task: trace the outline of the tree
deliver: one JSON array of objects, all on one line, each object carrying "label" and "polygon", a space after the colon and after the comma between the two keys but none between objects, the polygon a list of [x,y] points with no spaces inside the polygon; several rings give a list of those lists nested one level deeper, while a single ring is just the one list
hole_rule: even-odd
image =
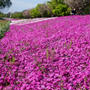
[{"label": "tree", "polygon": [[59,4],[64,4],[64,1],[62,0],[50,0],[52,1],[48,1],[47,4],[49,6],[53,9]]},{"label": "tree", "polygon": [[50,0],[52,1],[48,1],[47,4],[52,10],[53,14],[53,16],[65,16],[70,14],[70,8],[68,8],[68,5],[65,5],[64,0]]},{"label": "tree", "polygon": [[23,13],[23,17],[26,18],[30,18],[29,10],[25,10],[21,13]]},{"label": "tree", "polygon": [[65,16],[70,14],[70,8],[69,8],[66,6],[68,5],[61,4],[57,5],[55,9],[53,9],[53,12],[54,16]]},{"label": "tree", "polygon": [[21,12],[16,12],[11,14],[11,18],[23,18],[23,13]]},{"label": "tree", "polygon": [[[67,4],[70,8],[74,9],[75,8],[77,12],[77,14],[79,14],[83,13],[83,11],[87,6],[90,6],[90,0],[64,0],[65,4]],[[90,7],[89,7],[89,8],[90,8]]]},{"label": "tree", "polygon": [[40,13],[37,8],[32,8],[34,9],[29,10],[30,17],[33,18],[41,17]]},{"label": "tree", "polygon": [[1,21],[2,17],[6,17],[7,15],[1,12],[0,13],[0,19]]},{"label": "tree", "polygon": [[38,12],[40,12],[40,16],[43,17],[47,17],[51,16],[52,12],[51,8],[49,8],[49,6],[45,4],[38,4],[36,8],[37,8]]},{"label": "tree", "polygon": [[12,4],[13,3],[9,0],[0,0],[0,9],[2,9],[6,7],[10,7]]}]

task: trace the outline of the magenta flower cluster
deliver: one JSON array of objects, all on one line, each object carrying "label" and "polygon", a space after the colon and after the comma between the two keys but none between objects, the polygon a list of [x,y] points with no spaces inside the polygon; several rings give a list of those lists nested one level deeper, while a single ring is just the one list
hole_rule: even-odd
[{"label": "magenta flower cluster", "polygon": [[0,40],[0,90],[90,90],[90,15],[81,16],[77,15],[75,16],[69,16],[59,17],[54,19],[32,23],[21,25],[14,24],[10,26],[10,30],[6,33],[4,38]]}]

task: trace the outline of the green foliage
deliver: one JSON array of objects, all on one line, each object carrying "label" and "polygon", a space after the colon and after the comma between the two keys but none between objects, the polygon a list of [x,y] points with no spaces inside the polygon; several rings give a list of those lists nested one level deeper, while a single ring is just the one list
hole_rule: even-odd
[{"label": "green foliage", "polygon": [[0,0],[0,9],[7,7],[10,7],[12,4],[10,0]]},{"label": "green foliage", "polygon": [[33,18],[40,17],[42,17],[40,15],[40,11],[39,13],[37,6],[36,8],[30,10],[30,12],[29,12],[31,17]]},{"label": "green foliage", "polygon": [[39,4],[36,6],[37,7],[30,10],[29,11],[30,17],[34,18],[41,17],[50,17],[52,15],[52,11],[50,7],[49,9],[49,6],[45,4]]},{"label": "green foliage", "polygon": [[0,18],[6,17],[7,15],[0,12]]},{"label": "green foliage", "polygon": [[16,62],[15,61],[15,57],[13,56],[10,61],[12,63]]},{"label": "green foliage", "polygon": [[52,1],[48,1],[47,4],[52,10],[53,16],[63,16],[70,15],[70,10],[71,10],[66,4],[65,6],[64,0],[50,0]]},{"label": "green foliage", "polygon": [[29,10],[24,10],[22,13],[24,18],[26,19],[30,18]]},{"label": "green foliage", "polygon": [[36,8],[37,8],[38,12],[39,12],[41,17],[47,17],[51,16],[52,12],[51,8],[49,8],[49,6],[45,4],[38,4]]},{"label": "green foliage", "polygon": [[10,21],[2,20],[0,20],[0,39],[4,37],[5,32],[7,32],[9,28]]},{"label": "green foliage", "polygon": [[74,9],[76,9],[76,13],[79,14],[89,14],[90,12],[90,0],[64,0],[65,4],[66,4],[72,9],[76,8]]},{"label": "green foliage", "polygon": [[34,8],[29,10],[25,10],[22,12],[17,12],[10,15],[8,15],[12,17],[10,18],[20,18],[18,19],[25,18],[33,18],[46,17],[59,16],[65,16],[70,14],[70,7],[69,9],[67,5],[65,5],[64,0],[52,0],[50,1],[49,1],[45,4],[39,4]]},{"label": "green foliage", "polygon": [[62,4],[64,4],[64,0],[50,0],[52,1],[48,1],[47,4],[47,5],[53,9],[55,9],[57,5]]},{"label": "green foliage", "polygon": [[18,12],[11,14],[11,18],[23,18],[23,13],[21,12]]},{"label": "green foliage", "polygon": [[84,8],[82,13],[83,15],[88,14],[90,14],[90,5]]},{"label": "green foliage", "polygon": [[50,0],[52,1],[48,1],[47,4],[39,4],[36,6],[37,7],[31,10],[30,11],[30,16],[33,18],[40,17],[44,17],[57,16],[65,16],[70,14],[70,8],[68,8],[68,6],[63,3],[63,0]]},{"label": "green foliage", "polygon": [[62,4],[58,4],[60,5],[57,5],[55,9],[53,9],[53,14],[56,16],[65,16],[70,14],[70,8],[67,7],[67,5]]},{"label": "green foliage", "polygon": [[4,58],[4,62],[7,61],[8,61],[13,64],[14,64],[16,59],[15,58],[13,55],[10,59],[9,56],[9,54],[7,54]]}]

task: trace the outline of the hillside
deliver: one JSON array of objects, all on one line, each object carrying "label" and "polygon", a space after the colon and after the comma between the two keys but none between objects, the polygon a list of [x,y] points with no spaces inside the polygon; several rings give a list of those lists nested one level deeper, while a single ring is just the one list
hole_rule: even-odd
[{"label": "hillside", "polygon": [[58,17],[54,19],[51,19],[33,23],[29,23],[21,25],[13,24],[10,26],[10,30],[6,33],[4,38],[0,40],[0,77],[1,75],[0,82],[0,90],[51,90],[81,90],[81,88],[85,88],[85,90],[90,90],[90,15],[82,16],[77,15],[75,16],[70,16]]}]

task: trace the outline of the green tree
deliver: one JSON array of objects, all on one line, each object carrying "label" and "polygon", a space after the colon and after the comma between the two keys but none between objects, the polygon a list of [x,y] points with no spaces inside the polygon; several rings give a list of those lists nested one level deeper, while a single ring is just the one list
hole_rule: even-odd
[{"label": "green tree", "polygon": [[39,12],[41,17],[47,17],[51,16],[52,12],[51,8],[49,8],[49,6],[45,4],[38,4],[36,8],[37,8],[38,12]]},{"label": "green tree", "polygon": [[7,15],[1,12],[0,13],[0,18],[4,17],[8,16]]},{"label": "green tree", "polygon": [[53,16],[64,16],[69,15],[71,10],[68,6],[68,5],[65,4],[64,0],[50,0],[52,1],[48,1],[47,4],[52,10],[53,14]]},{"label": "green tree", "polygon": [[41,17],[40,13],[37,8],[38,7],[31,9],[29,12],[29,13],[31,17],[32,18]]},{"label": "green tree", "polygon": [[16,12],[12,14],[11,13],[11,18],[23,18],[23,13],[21,12]]},{"label": "green tree", "polygon": [[10,7],[12,4],[13,3],[9,0],[0,0],[0,9],[2,9],[6,7]]},{"label": "green tree", "polygon": [[59,4],[64,4],[64,1],[62,0],[50,0],[52,1],[48,1],[47,4],[49,6],[53,9],[55,9],[55,7]]},{"label": "green tree", "polygon": [[34,18],[39,17],[50,17],[52,15],[52,11],[50,7],[48,5],[44,4],[38,4],[37,6],[29,11],[30,13],[30,17]]},{"label": "green tree", "polygon": [[[90,6],[90,0],[64,0],[65,4],[67,4],[70,8],[74,9],[75,8],[77,12],[77,14],[87,13],[88,12],[89,14],[90,10],[89,12],[90,8],[89,10]],[[84,11],[85,11],[85,12],[84,13]]]},{"label": "green tree", "polygon": [[53,9],[53,12],[54,16],[65,16],[70,14],[70,8],[69,8],[66,6],[68,5],[61,4],[57,5],[55,9]]},{"label": "green tree", "polygon": [[88,6],[90,5],[86,6],[83,10],[81,14],[85,15],[86,14],[90,14],[90,6]]}]

